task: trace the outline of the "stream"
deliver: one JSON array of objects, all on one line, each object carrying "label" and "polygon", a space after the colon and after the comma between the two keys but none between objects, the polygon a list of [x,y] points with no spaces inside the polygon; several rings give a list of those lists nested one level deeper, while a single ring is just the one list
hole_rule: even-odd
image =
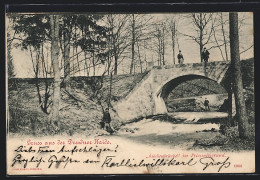
[{"label": "stream", "polygon": [[[198,140],[213,138],[220,134],[219,131],[220,123],[217,123],[217,119],[225,118],[229,115],[227,113],[219,112],[176,112],[174,113],[170,113],[169,115],[174,118],[177,119],[178,123],[169,121],[163,121],[155,118],[151,119],[143,119],[137,122],[129,123],[121,127],[119,131],[113,135],[121,138],[125,138],[132,141],[140,143],[154,146],[163,145],[170,146],[170,148],[188,149],[193,146],[194,142]],[[210,121],[215,121],[215,123],[211,123]]]}]

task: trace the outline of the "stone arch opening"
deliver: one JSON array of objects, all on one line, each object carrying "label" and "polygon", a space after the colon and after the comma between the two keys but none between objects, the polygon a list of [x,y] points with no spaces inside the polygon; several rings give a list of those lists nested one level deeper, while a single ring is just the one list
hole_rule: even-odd
[{"label": "stone arch opening", "polygon": [[[204,98],[206,97],[210,99],[212,105],[214,105],[214,110],[216,110],[216,107],[221,105],[228,96],[226,88],[223,84],[216,81],[216,80],[200,75],[190,74],[188,75],[184,75],[170,80],[162,85],[160,89],[156,92],[155,97],[155,110],[156,114],[162,114],[170,112],[181,111],[198,111],[203,105]],[[174,97],[176,99],[175,103],[171,102]],[[178,107],[178,103],[183,106]],[[189,107],[183,108],[189,105]],[[195,106],[198,105],[198,107]]]}]

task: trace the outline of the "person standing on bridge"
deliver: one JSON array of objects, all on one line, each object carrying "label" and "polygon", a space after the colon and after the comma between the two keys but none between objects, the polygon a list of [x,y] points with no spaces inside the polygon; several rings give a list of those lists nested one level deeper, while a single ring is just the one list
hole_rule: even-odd
[{"label": "person standing on bridge", "polygon": [[203,49],[201,54],[202,58],[202,59],[206,64],[208,61],[210,53],[209,52],[206,48],[205,46],[204,49]]},{"label": "person standing on bridge", "polygon": [[177,55],[178,61],[179,64],[183,64],[184,60],[184,58],[181,52],[181,50],[179,50],[179,54]]},{"label": "person standing on bridge", "polygon": [[210,111],[209,102],[209,101],[206,97],[204,102],[205,110],[206,111]]}]

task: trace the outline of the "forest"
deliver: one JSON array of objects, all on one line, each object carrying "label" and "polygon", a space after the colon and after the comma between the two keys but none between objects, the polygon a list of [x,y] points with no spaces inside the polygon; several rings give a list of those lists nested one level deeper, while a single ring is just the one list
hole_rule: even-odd
[{"label": "forest", "polygon": [[[229,13],[194,13],[172,14],[143,14],[139,13],[131,14],[104,14],[100,13],[94,14],[22,14],[13,13],[7,14],[7,60],[9,87],[11,89],[18,87],[13,79],[21,77],[26,78],[34,78],[33,83],[36,89],[37,104],[50,125],[49,129],[53,133],[58,132],[61,128],[62,121],[60,120],[61,100],[65,95],[79,106],[87,102],[77,95],[74,77],[91,77],[86,80],[91,82],[81,84],[83,89],[88,86],[85,90],[91,101],[104,111],[105,107],[112,108],[111,101],[115,101],[116,97],[112,95],[114,90],[115,78],[120,81],[119,75],[126,74],[132,82],[138,81],[152,66],[164,66],[178,64],[177,55],[181,49],[184,54],[184,63],[198,63],[202,62],[201,52],[204,47],[211,52],[210,61],[230,61],[230,29]],[[253,44],[252,31],[252,25],[250,13],[239,13],[238,24],[240,39],[239,46],[240,50],[239,57],[253,58]],[[12,113],[10,108],[13,117],[17,117],[15,109]],[[19,129],[14,121],[13,129]],[[35,129],[33,121],[31,129]],[[17,109],[17,104],[12,107]],[[132,77],[137,74],[136,78]]]}]

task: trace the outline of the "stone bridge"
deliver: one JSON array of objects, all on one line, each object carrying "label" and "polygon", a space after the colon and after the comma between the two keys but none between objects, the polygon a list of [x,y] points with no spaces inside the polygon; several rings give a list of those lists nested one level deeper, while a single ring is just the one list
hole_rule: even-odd
[{"label": "stone bridge", "polygon": [[215,81],[221,85],[226,88],[227,80],[226,75],[230,66],[230,62],[224,62],[210,62],[205,65],[204,63],[180,64],[176,65],[160,67],[153,67],[147,74],[124,99],[120,100],[114,107],[120,119],[124,122],[128,122],[135,119],[146,117],[154,115],[163,114],[167,113],[167,109],[164,101],[168,96],[171,91],[179,84],[188,80],[199,78],[203,78],[210,79]]}]

